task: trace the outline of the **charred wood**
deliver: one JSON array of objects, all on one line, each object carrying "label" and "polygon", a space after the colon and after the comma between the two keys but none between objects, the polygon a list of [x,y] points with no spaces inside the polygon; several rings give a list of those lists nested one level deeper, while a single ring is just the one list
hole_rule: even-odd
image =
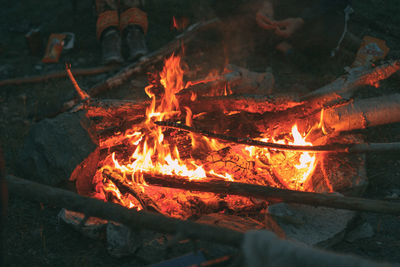
[{"label": "charred wood", "polygon": [[141,188],[135,183],[128,183],[123,177],[116,173],[106,169],[104,169],[102,173],[105,177],[109,179],[121,190],[126,191],[136,198],[140,203],[145,211],[149,211],[149,208],[161,214],[162,213],[159,207],[158,206],[149,196],[142,192]]},{"label": "charred wood", "polygon": [[288,121],[304,120],[320,112],[321,108],[334,108],[350,102],[351,97],[358,87],[365,85],[371,85],[376,86],[382,80],[386,79],[396,72],[400,69],[400,61],[391,61],[375,68],[352,69],[349,74],[340,77],[331,83],[302,97],[299,104],[289,109],[274,113],[266,112],[262,115],[262,131],[273,128]]},{"label": "charred wood", "polygon": [[240,94],[249,94],[270,95],[273,89],[275,81],[271,72],[259,73],[250,71],[247,69],[232,65],[228,65],[226,68],[227,73],[207,79],[207,78],[197,81],[192,82],[193,85],[180,91],[177,95],[190,95],[194,93],[198,96],[218,96],[231,94],[235,95]]},{"label": "charred wood", "polygon": [[296,151],[313,152],[317,153],[326,152],[330,152],[337,153],[341,152],[352,153],[379,152],[396,151],[400,151],[400,143],[380,143],[358,144],[343,144],[335,143],[326,145],[312,146],[305,146],[289,145],[265,142],[248,138],[244,138],[229,136],[221,134],[215,133],[181,124],[172,122],[155,122],[158,126],[173,128],[198,134],[211,138],[214,138],[222,141],[235,143],[237,144],[241,144],[278,150]]},{"label": "charred wood", "polygon": [[211,192],[219,194],[227,194],[258,198],[273,202],[279,202],[296,203],[317,206],[331,207],[332,208],[353,210],[398,215],[400,214],[400,203],[396,203],[385,201],[360,198],[339,196],[335,194],[324,194],[309,192],[302,192],[256,185],[243,183],[223,181],[218,181],[209,179],[202,181],[190,181],[183,179],[169,176],[145,174],[144,178],[147,183],[152,185],[184,189],[188,190],[206,192]]}]

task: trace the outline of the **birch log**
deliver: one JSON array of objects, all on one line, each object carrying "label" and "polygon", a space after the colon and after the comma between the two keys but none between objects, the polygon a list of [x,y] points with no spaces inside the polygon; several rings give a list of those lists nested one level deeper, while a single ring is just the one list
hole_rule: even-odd
[{"label": "birch log", "polygon": [[400,122],[400,94],[393,94],[393,95],[357,100],[349,104],[330,109],[324,110],[324,118],[323,122],[325,127],[331,132],[336,132],[349,131],[359,129],[364,129],[370,127],[387,124]]}]

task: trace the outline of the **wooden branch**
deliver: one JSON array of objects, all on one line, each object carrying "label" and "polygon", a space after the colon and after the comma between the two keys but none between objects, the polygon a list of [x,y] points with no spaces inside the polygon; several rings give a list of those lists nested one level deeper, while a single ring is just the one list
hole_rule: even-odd
[{"label": "wooden branch", "polygon": [[[103,92],[104,92],[121,85],[131,78],[131,76],[137,73],[143,72],[147,67],[155,64],[174,52],[175,50],[179,49],[182,43],[187,43],[194,39],[197,33],[219,23],[219,19],[215,18],[207,21],[194,24],[187,28],[185,32],[175,37],[176,38],[160,49],[151,53],[137,61],[129,65],[120,71],[115,75],[111,77],[105,81],[98,84],[91,88],[88,93],[92,98]],[[66,111],[70,109],[80,102],[78,99],[74,99],[65,103],[61,109],[56,114],[52,114],[53,117],[58,114]]]},{"label": "wooden branch", "polygon": [[95,117],[99,116],[108,117],[114,117],[132,115],[138,115],[138,117],[145,117],[146,108],[151,104],[151,100],[122,100],[104,99],[100,99],[92,98],[85,103],[83,108],[87,111],[87,117]]},{"label": "wooden branch", "polygon": [[81,100],[86,100],[90,98],[90,97],[85,91],[80,88],[71,71],[71,67],[70,64],[66,64],[66,71],[68,75],[68,76],[72,83]]},{"label": "wooden branch", "polygon": [[269,111],[263,114],[260,125],[260,132],[265,129],[272,128],[277,125],[281,125],[288,121],[294,121],[306,119],[318,112],[323,108],[334,108],[339,105],[348,103],[350,100],[352,95],[360,85],[377,85],[380,81],[389,77],[400,69],[400,61],[391,61],[375,68],[352,69],[349,74],[340,77],[331,83],[300,98],[301,105],[296,105],[295,107],[272,114]]},{"label": "wooden branch", "polygon": [[75,211],[81,212],[88,216],[92,216],[114,221],[119,222],[135,230],[145,229],[152,230],[157,232],[173,234],[181,234],[185,237],[191,239],[198,239],[239,247],[243,239],[243,233],[225,228],[219,227],[171,218],[158,214],[140,211],[131,210],[114,203],[104,202],[99,200],[78,195],[72,192],[40,184],[23,179],[8,174],[7,180],[10,193],[33,201],[37,201],[49,205],[64,208]]},{"label": "wooden branch", "polygon": [[[8,79],[0,81],[0,87],[5,86],[12,85],[16,85],[36,83],[44,82],[48,80],[53,79],[62,78],[67,76],[67,73],[63,70],[61,71],[55,72],[42,75],[26,77],[12,79]],[[116,69],[116,66],[102,66],[98,67],[84,69],[82,68],[78,69],[75,69],[74,72],[75,76],[85,76],[102,74],[103,73],[112,71]]]},{"label": "wooden branch", "polygon": [[194,81],[189,81],[192,85],[180,91],[177,95],[192,95],[194,92],[197,96],[214,95],[223,95],[224,89],[231,92],[232,95],[243,94],[252,94],[269,95],[273,88],[275,82],[274,77],[271,72],[266,72],[262,73],[249,71],[248,69],[230,64],[225,67],[225,73],[211,78],[205,78]]},{"label": "wooden branch", "polygon": [[308,192],[295,191],[289,190],[235,182],[219,181],[214,180],[190,181],[185,179],[167,176],[148,174],[144,174],[144,178],[147,184],[158,186],[176,188],[195,191],[207,192],[211,192],[219,194],[224,194],[237,195],[247,197],[252,197],[269,201],[280,202],[295,203],[315,206],[319,206],[342,209],[398,215],[400,214],[400,203],[351,197],[338,196],[334,194],[324,194]]},{"label": "wooden branch", "polygon": [[161,210],[155,202],[147,195],[143,193],[137,184],[128,184],[123,177],[116,173],[106,169],[104,169],[102,173],[103,175],[109,179],[121,190],[121,188],[126,191],[128,192],[138,200],[142,206],[145,211],[148,211],[149,206],[150,207],[155,211],[156,211],[161,214],[163,214]]},{"label": "wooden branch", "polygon": [[387,79],[393,74],[400,70],[400,61],[394,60],[374,68],[360,69],[358,68],[350,70],[349,74],[342,76],[331,83],[302,97],[300,101],[307,101],[307,104],[315,108],[319,108],[333,102],[345,99],[349,99],[358,86],[367,85],[377,86],[381,80]]},{"label": "wooden branch", "polygon": [[[232,95],[230,96],[206,97],[199,97],[194,101],[190,100],[187,96],[180,96],[179,98],[180,106],[186,106],[190,108],[194,114],[205,112],[242,111],[252,113],[277,112],[291,108],[299,104],[298,102],[292,101],[286,97],[269,97],[257,95]],[[151,104],[151,99],[135,100],[99,99],[92,98],[85,103],[84,109],[86,110],[89,117],[94,117],[99,116],[110,117],[130,115],[135,115],[145,117],[146,108]]]},{"label": "wooden branch", "polygon": [[356,153],[377,152],[400,151],[400,143],[384,143],[350,144],[343,144],[335,143],[327,145],[311,146],[305,146],[289,145],[265,142],[247,138],[241,138],[219,134],[177,123],[171,122],[161,122],[159,121],[154,124],[164,127],[173,128],[198,134],[211,138],[217,139],[222,141],[259,147],[280,150],[309,152],[320,153],[326,152],[337,153]]},{"label": "wooden branch", "polygon": [[257,113],[261,114],[267,112],[276,112],[285,110],[292,108],[301,104],[301,103],[294,101],[289,97],[285,96],[277,96],[249,95],[232,95],[228,96],[200,97],[193,102],[188,101],[184,104],[192,110],[193,114],[204,112],[208,112],[219,111],[223,112],[238,111],[242,111],[252,113]]}]

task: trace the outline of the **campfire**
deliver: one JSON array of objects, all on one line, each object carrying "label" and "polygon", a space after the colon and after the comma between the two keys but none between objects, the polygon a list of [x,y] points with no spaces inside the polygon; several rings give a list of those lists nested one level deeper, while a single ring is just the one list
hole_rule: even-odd
[{"label": "campfire", "polygon": [[[112,201],[130,209],[156,211],[168,216],[186,219],[200,216],[205,213],[222,212],[245,213],[265,209],[269,202],[259,201],[251,194],[231,194],[214,191],[218,184],[238,183],[309,192],[326,192],[359,190],[366,182],[358,176],[364,165],[362,157],[355,155],[344,157],[337,153],[351,150],[363,152],[363,148],[352,144],[363,142],[361,137],[353,134],[339,137],[334,130],[341,120],[336,121],[333,115],[347,105],[335,102],[338,93],[349,91],[357,85],[376,83],[398,69],[397,65],[390,64],[372,71],[358,73],[356,78],[335,81],[329,89],[322,88],[323,96],[312,96],[310,101],[296,101],[285,98],[236,97],[230,83],[223,78],[233,73],[227,70],[221,75],[212,74],[201,80],[186,81],[182,55],[173,54],[166,59],[162,71],[151,75],[150,84],[144,90],[151,101],[88,101],[85,106],[89,117],[102,117],[95,127],[99,138],[99,161],[94,177],[89,181],[77,183],[78,192],[106,201]],[[190,187],[196,182],[206,187],[199,191]],[[82,98],[89,97],[75,85]],[[83,184],[90,184],[90,190],[79,186]],[[72,181],[77,177],[76,171],[71,176]],[[325,103],[331,103],[330,109],[326,108]]]},{"label": "campfire", "polygon": [[[93,180],[95,191],[94,197],[115,202],[129,208],[140,210],[151,207],[166,215],[185,218],[192,215],[187,206],[203,203],[207,206],[222,202],[233,210],[255,205],[247,198],[236,196],[220,196],[210,193],[191,192],[183,189],[168,189],[164,187],[153,186],[145,178],[153,176],[162,177],[168,185],[168,179],[180,179],[184,181],[199,181],[211,183],[220,180],[256,184],[305,191],[313,191],[310,181],[321,155],[309,152],[278,151],[278,150],[238,144],[234,145],[194,133],[161,127],[154,122],[174,121],[189,126],[197,125],[197,120],[202,122],[210,120],[211,114],[193,113],[189,106],[181,103],[176,95],[189,86],[193,86],[193,82],[185,82],[182,57],[173,54],[166,60],[162,71],[157,75],[151,75],[158,78],[144,89],[151,100],[145,112],[145,119],[117,136],[112,136],[100,140],[100,147],[114,147],[118,144],[124,143],[121,148],[108,150]],[[304,146],[312,146],[312,142],[306,138],[314,132],[322,132],[321,122],[317,122],[314,126],[301,133],[295,123],[290,132],[282,132],[275,136],[262,133],[254,139],[266,142]],[[213,95],[229,95],[227,87],[213,88]],[[225,110],[226,117],[239,112],[235,110]],[[196,101],[197,95],[192,93],[189,101]],[[206,81],[196,81],[197,84],[208,82],[212,79]],[[327,180],[327,188],[333,188]],[[162,94],[155,94],[162,89]]]}]

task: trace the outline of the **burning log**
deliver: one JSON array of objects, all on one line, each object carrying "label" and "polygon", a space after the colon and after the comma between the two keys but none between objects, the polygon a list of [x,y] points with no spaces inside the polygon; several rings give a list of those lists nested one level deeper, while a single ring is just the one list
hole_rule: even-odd
[{"label": "burning log", "polygon": [[[210,97],[199,97],[194,101],[188,99],[186,95],[185,95],[178,98],[182,106],[186,106],[190,108],[194,114],[203,112],[228,111],[242,111],[252,113],[278,112],[295,106],[299,104],[284,97],[278,97],[274,98],[258,95],[237,95]],[[99,117],[101,116],[110,118],[114,117],[131,116],[145,117],[145,110],[150,104],[152,100],[126,100],[100,99],[92,98],[82,107],[86,110],[89,117]]]},{"label": "burning log", "polygon": [[352,95],[359,86],[366,85],[372,85],[377,86],[381,80],[383,80],[389,77],[400,69],[400,61],[392,61],[372,69],[355,69],[350,71],[350,73],[339,78],[327,85],[304,96],[300,99],[302,103],[292,108],[275,113],[266,112],[262,116],[264,125],[261,127],[264,129],[273,128],[288,121],[304,120],[317,113],[323,108],[326,107],[335,108],[335,106],[348,102]]},{"label": "burning log", "polygon": [[[232,65],[228,65],[226,68],[227,73],[207,79],[207,78],[197,81],[191,82],[193,85],[180,91],[177,95],[179,96],[186,95],[191,95],[194,93],[199,96],[211,95],[215,96],[216,95],[215,89],[219,89],[218,91],[224,92],[225,95],[234,94],[234,95],[241,94],[247,94],[270,95],[273,89],[275,81],[271,72],[259,73],[250,71],[247,69]],[[225,92],[220,89],[221,88],[225,88]]]},{"label": "burning log", "polygon": [[194,114],[202,112],[223,111],[227,112],[232,111],[241,111],[245,112],[254,113],[277,112],[289,109],[299,105],[299,103],[292,100],[288,97],[275,97],[259,95],[231,95],[227,96],[207,97],[198,97],[198,99],[194,101],[187,103],[187,106],[191,109]]},{"label": "burning log", "polygon": [[98,99],[92,98],[86,103],[85,103],[83,108],[87,111],[87,117],[105,117],[109,118],[122,117],[130,116],[145,117],[145,112],[146,108],[150,105],[151,101],[149,100],[122,100],[102,99]]},{"label": "burning log", "polygon": [[[208,137],[217,139],[222,141],[229,142],[251,146],[273,149],[280,150],[294,151],[313,152],[317,153],[326,152],[332,152],[337,153],[341,152],[352,153],[379,152],[396,151],[400,151],[400,143],[380,143],[358,144],[338,144],[336,143],[327,145],[313,146],[305,146],[289,145],[274,143],[270,143],[252,139],[248,138],[242,138],[230,136],[214,133],[204,130],[199,129],[185,125],[177,123],[171,122],[155,122],[155,124],[165,127],[173,128],[198,134]],[[400,118],[400,115],[397,117]]]},{"label": "burning log", "polygon": [[175,188],[190,190],[194,191],[209,192],[220,194],[227,194],[258,198],[273,202],[279,202],[296,203],[317,206],[321,206],[334,208],[387,214],[400,215],[400,203],[394,203],[386,201],[365,199],[361,198],[339,196],[335,194],[324,194],[289,190],[236,182],[218,181],[210,179],[205,181],[190,181],[170,176],[144,174],[145,182],[151,185]]},{"label": "burning log", "polygon": [[142,189],[135,183],[128,184],[125,179],[116,173],[106,169],[104,170],[103,171],[103,175],[109,179],[115,184],[116,184],[118,188],[123,189],[127,191],[131,194],[138,200],[145,211],[148,211],[149,209],[150,208],[159,213],[162,214],[161,210],[158,206],[149,196],[142,192]]},{"label": "burning log", "polygon": [[359,129],[364,129],[369,127],[393,123],[400,122],[400,94],[395,94],[391,95],[359,100],[357,100],[352,103],[331,109],[324,110],[324,118],[323,122],[324,126],[334,132],[349,131]]},{"label": "burning log", "polygon": [[159,214],[144,212],[138,212],[134,210],[126,208],[114,203],[104,202],[99,200],[78,195],[72,192],[57,188],[48,186],[33,182],[13,176],[9,175],[6,178],[10,193],[32,200],[46,204],[84,213],[87,216],[92,216],[119,222],[133,229],[146,229],[164,233],[175,234],[180,234],[185,237],[192,239],[199,239],[239,247],[243,239],[243,233],[229,229],[186,221],[167,217]]}]

